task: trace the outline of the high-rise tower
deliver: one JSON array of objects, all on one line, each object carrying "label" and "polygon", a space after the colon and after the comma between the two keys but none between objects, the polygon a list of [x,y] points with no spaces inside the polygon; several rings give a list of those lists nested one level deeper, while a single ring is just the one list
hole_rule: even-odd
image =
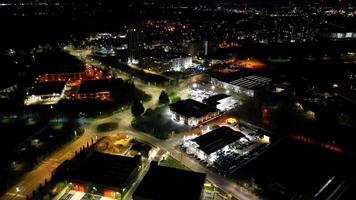
[{"label": "high-rise tower", "polygon": [[128,61],[129,63],[133,63],[138,62],[138,59],[142,56],[144,48],[144,35],[143,31],[140,27],[139,25],[135,24],[129,26],[127,31],[128,47]]}]

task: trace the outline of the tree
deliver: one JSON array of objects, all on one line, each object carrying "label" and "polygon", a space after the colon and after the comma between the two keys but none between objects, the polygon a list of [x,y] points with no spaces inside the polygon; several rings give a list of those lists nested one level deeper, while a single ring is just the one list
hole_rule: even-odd
[{"label": "tree", "polygon": [[162,91],[159,97],[159,104],[168,104],[170,101],[168,95],[165,91]]},{"label": "tree", "polygon": [[136,117],[141,115],[145,110],[143,104],[142,105],[141,101],[137,100],[136,99],[132,105],[131,109],[131,113]]}]

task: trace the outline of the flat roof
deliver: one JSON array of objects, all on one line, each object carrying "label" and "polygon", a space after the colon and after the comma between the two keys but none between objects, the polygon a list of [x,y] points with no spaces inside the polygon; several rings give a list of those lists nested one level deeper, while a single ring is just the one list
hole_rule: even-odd
[{"label": "flat roof", "polygon": [[209,98],[203,100],[204,103],[211,105],[215,105],[219,104],[218,101],[219,101],[226,98],[230,97],[231,96],[223,93],[215,95],[209,97]]},{"label": "flat roof", "polygon": [[36,61],[35,66],[39,72],[39,73],[44,74],[48,74],[69,73],[80,73],[85,71],[85,67],[83,63],[75,57],[65,52],[64,52],[58,51],[60,52],[50,52],[42,53],[36,56]]},{"label": "flat roof", "polygon": [[139,156],[133,157],[135,158],[96,152],[94,152],[91,156],[81,163],[79,167],[72,171],[70,177],[73,181],[88,182],[108,187],[115,188],[120,188],[126,187],[129,180],[135,169],[140,165],[141,159]]},{"label": "flat roof", "polygon": [[175,112],[188,118],[193,117],[199,118],[204,116],[210,113],[219,111],[214,107],[191,99],[187,99],[185,100],[181,100],[175,103],[169,105],[171,110]]},{"label": "flat roof", "polygon": [[151,166],[149,170],[133,194],[133,199],[136,200],[140,199],[155,200],[199,200],[201,195],[202,190],[205,182],[206,174],[190,171],[160,166],[154,163]]},{"label": "flat roof", "polygon": [[244,136],[245,135],[240,132],[236,131],[226,126],[222,126],[196,138],[195,138],[191,141],[193,141],[199,145],[199,147],[198,148],[205,152],[208,155],[238,140]]},{"label": "flat roof", "polygon": [[81,85],[80,83],[80,88],[78,92],[79,94],[82,93],[95,93],[99,92],[110,91],[111,89],[111,83],[112,83],[111,79],[102,79],[98,80],[88,80],[82,81]]},{"label": "flat roof", "polygon": [[253,75],[249,76],[237,79],[229,82],[230,84],[238,86],[244,88],[253,89],[257,89],[265,86],[270,84],[272,80],[269,78],[257,75]]},{"label": "flat roof", "polygon": [[43,95],[52,94],[54,93],[61,94],[64,88],[66,83],[63,81],[57,81],[55,82],[38,82],[34,84],[33,88],[31,88],[29,92],[31,96],[32,95]]}]

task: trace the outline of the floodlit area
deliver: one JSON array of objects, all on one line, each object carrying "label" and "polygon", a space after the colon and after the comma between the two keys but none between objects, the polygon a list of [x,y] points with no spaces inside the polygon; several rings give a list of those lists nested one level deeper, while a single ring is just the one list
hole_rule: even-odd
[{"label": "floodlit area", "polygon": [[252,128],[241,124],[230,118],[228,120],[232,122],[222,126],[208,127],[202,129],[200,134],[185,136],[182,140],[182,150],[199,161],[203,164],[223,175],[229,175],[240,166],[241,166],[247,161],[257,156],[265,149],[266,149],[271,142],[270,137]]},{"label": "floodlit area", "polygon": [[113,136],[108,136],[100,139],[96,144],[96,149],[100,152],[113,154],[131,157],[133,157],[137,155],[147,158],[152,158],[156,152],[156,149],[154,148],[150,145],[146,143],[139,141],[131,136],[126,135],[122,134],[117,134]]},{"label": "floodlit area", "polygon": [[191,99],[207,104],[215,106],[217,109],[223,112],[227,112],[235,109],[242,105],[242,101],[237,99],[229,94],[229,91],[224,93],[218,90],[214,85],[210,84],[202,84],[194,83],[190,88],[190,95]]},{"label": "floodlit area", "polygon": [[87,193],[71,190],[70,191],[61,197],[60,200],[113,200],[112,198],[100,196],[101,195],[95,195]]},{"label": "floodlit area", "polygon": [[53,105],[58,103],[63,97],[64,96],[59,94],[53,93],[52,96],[41,96],[33,95],[29,96],[25,99],[24,104],[28,106],[29,105]]}]

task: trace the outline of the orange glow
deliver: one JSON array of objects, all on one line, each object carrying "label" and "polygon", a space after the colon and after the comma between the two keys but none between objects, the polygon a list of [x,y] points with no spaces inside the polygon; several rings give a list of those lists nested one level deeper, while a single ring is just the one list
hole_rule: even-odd
[{"label": "orange glow", "polygon": [[75,191],[84,192],[84,185],[82,184],[77,183],[75,184],[74,185],[74,189]]},{"label": "orange glow", "polygon": [[115,196],[115,191],[108,189],[104,189],[103,194],[104,198],[105,197],[113,198],[114,200]]},{"label": "orange glow", "polygon": [[241,66],[245,68],[252,69],[262,69],[266,67],[267,67],[267,65],[259,60],[254,58],[240,59],[236,58],[231,62],[227,64],[229,64]]},{"label": "orange glow", "polygon": [[119,139],[125,139],[126,137],[126,135],[119,133],[115,135],[117,136],[116,137]]},{"label": "orange glow", "polygon": [[344,152],[344,150],[339,146],[335,144],[328,143],[322,142],[320,142],[312,138],[313,137],[306,136],[302,134],[295,134],[291,136],[292,139],[298,141],[308,144],[315,145],[319,146],[327,150],[328,150],[341,153],[342,152]]}]

